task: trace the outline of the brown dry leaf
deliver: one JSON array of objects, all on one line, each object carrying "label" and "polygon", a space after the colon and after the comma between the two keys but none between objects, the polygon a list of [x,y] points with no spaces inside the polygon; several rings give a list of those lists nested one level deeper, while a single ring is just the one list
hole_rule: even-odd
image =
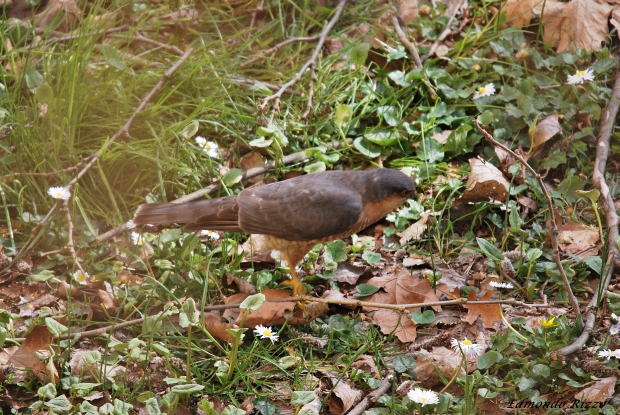
[{"label": "brown dry leaf", "polygon": [[532,147],[534,148],[542,145],[549,140],[554,136],[562,132],[562,128],[559,123],[559,118],[562,117],[558,114],[554,114],[547,117],[540,121],[536,126],[532,134]]},{"label": "brown dry leaf", "polygon": [[596,403],[600,403],[601,405],[614,394],[615,385],[617,378],[614,376],[606,378],[599,378],[593,377],[597,382],[593,385],[584,389],[575,395],[575,399],[583,402]]},{"label": "brown dry leaf", "polygon": [[[417,335],[416,330],[416,326],[407,315],[404,315],[397,311],[385,309],[380,309],[372,315],[372,322],[377,325],[385,335],[393,332],[402,343],[415,342]],[[398,328],[394,332],[394,328],[398,325]]]},{"label": "brown dry leaf", "polygon": [[506,13],[507,17],[507,24],[520,28],[529,25],[532,18],[532,13],[534,6],[541,0],[508,0],[500,11]]},{"label": "brown dry leaf", "polygon": [[236,276],[232,274],[226,274],[227,282],[228,285],[235,283],[237,286],[240,293],[255,294],[257,291],[255,286],[247,280],[243,278]]},{"label": "brown dry leaf", "polygon": [[367,270],[370,271],[370,267],[359,267],[354,265],[347,262],[339,263],[335,271],[335,281],[341,283],[345,283],[351,285],[356,285],[358,280]]},{"label": "brown dry leaf", "polygon": [[548,0],[544,2],[539,2],[534,9],[537,14],[544,13],[541,19],[544,29],[544,40],[561,52],[569,49],[582,48],[590,52],[600,50],[602,42],[605,42],[608,34],[608,20],[613,8],[603,0],[573,0],[567,3],[556,0]]},{"label": "brown dry leaf", "polygon": [[380,379],[380,373],[377,367],[374,359],[372,356],[364,354],[359,356],[356,361],[352,363],[351,367],[365,372],[373,375],[376,379]]},{"label": "brown dry leaf", "polygon": [[333,392],[327,402],[327,404],[332,414],[344,414],[354,405],[362,399],[363,395],[362,391],[359,390],[350,385],[347,381],[332,374],[329,378],[334,386]]},{"label": "brown dry leaf", "polygon": [[597,243],[599,242],[600,235],[597,227],[586,227],[574,222],[570,222],[560,227],[558,240],[560,250],[566,252],[579,255],[582,259],[588,256],[595,255],[598,251]]},{"label": "brown dry leaf", "polygon": [[75,0],[49,0],[43,7],[38,10],[33,22],[36,27],[45,30],[48,25],[53,25],[55,30],[65,32],[75,26],[75,21],[81,18],[81,9],[77,4]]},{"label": "brown dry leaf", "polygon": [[399,241],[401,245],[413,239],[417,240],[427,228],[429,223],[429,219],[440,212],[425,212],[419,217],[421,218],[402,232],[396,234],[401,237]]},{"label": "brown dry leaf", "polygon": [[533,199],[526,196],[519,196],[516,198],[519,204],[533,212],[537,212],[538,210],[538,206],[537,202]]},{"label": "brown dry leaf", "polygon": [[448,138],[452,132],[452,130],[444,130],[440,132],[433,135],[432,138],[439,142],[441,144],[445,144]]},{"label": "brown dry leaf", "polygon": [[[244,156],[240,159],[240,163],[241,167],[244,172],[249,170],[253,168],[261,167],[265,162],[265,158],[256,152],[251,152]],[[259,182],[263,179],[265,175],[263,174],[247,179],[247,182],[251,184],[255,184]]]},{"label": "brown dry leaf", "polygon": [[419,13],[418,4],[418,0],[397,0],[398,10],[397,14],[400,19],[405,26],[412,22],[416,19]]},{"label": "brown dry leaf", "polygon": [[[495,322],[501,321],[501,312],[499,304],[475,304],[476,300],[476,292],[472,289],[468,296],[469,303],[462,306],[468,310],[468,313],[465,319],[469,324],[474,324],[478,317],[481,316],[485,328],[492,328]],[[479,301],[488,301],[493,294],[491,291],[487,291],[480,299]]]},{"label": "brown dry leaf", "polygon": [[611,15],[610,22],[616,29],[617,31],[617,35],[620,39],[620,10],[618,6],[614,6],[614,10],[613,8]]},{"label": "brown dry leaf", "polygon": [[[431,352],[419,351],[416,365],[416,371],[417,379],[421,380],[422,384],[425,388],[430,389],[435,386],[441,384],[441,380],[438,375],[437,370],[447,379],[452,378],[457,370],[460,366],[461,358],[453,351],[444,347],[434,347]],[[465,374],[464,369],[460,367],[460,373]]]},{"label": "brown dry leaf", "polygon": [[[41,351],[47,351],[47,347],[53,342],[53,336],[46,326],[35,326],[27,336],[23,344],[16,350],[7,363],[8,365],[12,365],[16,368],[27,368],[41,380],[45,382],[51,382],[51,378],[46,368],[45,362],[38,359],[36,352]],[[54,366],[52,366],[53,370],[53,378],[58,382],[58,375]]]},{"label": "brown dry leaf", "polygon": [[227,342],[232,343],[233,337],[226,331],[230,328],[234,328],[234,326],[228,323],[223,322],[219,312],[215,311],[205,312],[203,316],[204,326],[205,328],[210,334],[219,339]]},{"label": "brown dry leaf", "polygon": [[478,158],[469,159],[471,171],[466,186],[467,188],[463,195],[462,200],[466,202],[478,202],[494,200],[497,201],[502,201],[506,200],[509,183],[505,178],[500,170],[491,164]]}]

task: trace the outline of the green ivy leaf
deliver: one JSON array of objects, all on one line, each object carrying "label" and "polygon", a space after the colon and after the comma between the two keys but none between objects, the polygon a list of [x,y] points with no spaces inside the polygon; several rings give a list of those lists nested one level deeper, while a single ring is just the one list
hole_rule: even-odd
[{"label": "green ivy leaf", "polygon": [[502,359],[502,355],[496,351],[489,351],[480,356],[477,361],[477,368],[481,370],[487,369],[494,365],[494,364]]},{"label": "green ivy leaf", "polygon": [[357,44],[351,49],[349,57],[349,61],[356,64],[360,66],[364,66],[371,46],[367,43],[362,42]]},{"label": "green ivy leaf", "polygon": [[480,248],[487,257],[495,261],[500,261],[504,259],[504,255],[502,253],[495,245],[488,241],[482,238],[476,238],[478,244]]},{"label": "green ivy leaf", "polygon": [[367,250],[362,254],[362,258],[370,265],[374,264],[380,261],[382,257],[380,253],[376,253],[372,251],[368,250]]},{"label": "green ivy leaf", "polygon": [[370,284],[360,284],[356,287],[357,291],[357,293],[353,295],[356,297],[364,297],[369,296],[375,293],[379,290],[379,289],[380,288]]},{"label": "green ivy leaf", "polygon": [[575,191],[582,190],[584,186],[584,182],[577,176],[573,175],[568,177],[561,182],[558,186],[557,191],[564,196],[564,200],[568,203],[575,203],[579,198]]},{"label": "green ivy leaf", "polygon": [[395,130],[379,129],[364,134],[364,138],[373,143],[382,147],[386,147],[391,146],[397,142],[400,137],[399,133]]},{"label": "green ivy leaf", "polygon": [[293,391],[291,398],[291,404],[294,406],[302,406],[311,402],[315,400],[318,397],[314,391]]},{"label": "green ivy leaf", "polygon": [[304,167],[304,171],[308,173],[314,173],[321,172],[326,170],[326,165],[323,161],[320,161],[307,165]]},{"label": "green ivy leaf", "polygon": [[411,314],[411,318],[418,324],[429,324],[435,321],[435,314],[433,310],[427,310],[422,313],[423,312],[414,312]]},{"label": "green ivy leaf", "polygon": [[245,300],[244,299],[238,308],[245,309],[254,311],[259,309],[265,304],[266,298],[264,294],[260,293],[248,296]]},{"label": "green ivy leaf", "polygon": [[46,83],[41,83],[37,88],[35,94],[36,99],[43,104],[51,104],[54,99],[54,93],[51,87]]},{"label": "green ivy leaf", "polygon": [[417,362],[412,357],[405,355],[397,356],[393,363],[394,370],[399,373],[403,373],[411,369],[415,368]]},{"label": "green ivy leaf", "polygon": [[67,327],[63,325],[53,318],[49,317],[46,317],[44,321],[46,326],[55,338],[59,336],[63,333],[65,333],[69,331],[68,327]]},{"label": "green ivy leaf", "polygon": [[354,140],[354,145],[357,150],[362,154],[370,158],[375,158],[381,155],[381,148],[366,139],[362,137],[359,137]]},{"label": "green ivy leaf", "polygon": [[231,187],[235,184],[240,182],[242,179],[243,172],[242,170],[237,168],[233,168],[226,172],[222,178],[222,180],[226,187]]},{"label": "green ivy leaf", "polygon": [[352,118],[352,111],[349,105],[345,104],[340,104],[337,108],[335,112],[335,124],[340,128]]}]

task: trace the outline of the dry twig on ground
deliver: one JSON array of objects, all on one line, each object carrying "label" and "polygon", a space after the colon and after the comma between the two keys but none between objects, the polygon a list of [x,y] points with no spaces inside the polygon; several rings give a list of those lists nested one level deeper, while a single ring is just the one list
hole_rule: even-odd
[{"label": "dry twig on ground", "polygon": [[[193,48],[189,48],[185,53],[169,70],[164,73],[158,82],[143,99],[124,125],[106,142],[104,146],[85,159],[79,162],[79,166],[86,161],[86,164],[79,172],[65,187],[69,192],[73,187],[90,169],[98,160],[101,155],[119,138],[128,134],[130,128],[138,114],[143,111],[155,94],[163,87],[167,80],[171,77],[193,52]],[[31,248],[30,244],[35,238],[39,231],[51,218],[61,202],[57,202],[50,210],[41,222],[38,223],[32,231],[29,238],[22,248],[8,265],[0,271],[1,274],[8,270],[14,264]]]},{"label": "dry twig on ground", "polygon": [[607,227],[607,259],[601,271],[601,280],[598,292],[593,297],[587,307],[584,328],[580,336],[570,345],[558,350],[557,354],[564,356],[578,351],[586,343],[595,324],[597,308],[603,300],[605,290],[609,284],[619,254],[617,245],[619,218],[608,186],[605,180],[605,170],[610,150],[610,140],[618,113],[620,98],[620,74],[617,74],[610,101],[601,118],[601,127],[598,139],[596,151],[595,166],[592,179],[594,187],[600,191],[600,198]]},{"label": "dry twig on ground", "polygon": [[553,253],[553,258],[562,280],[577,321],[582,323],[582,317],[578,301],[573,292],[568,278],[561,262],[558,240],[559,230],[558,230],[556,214],[553,202],[544,182],[541,175],[529,165],[524,158],[505,145],[495,140],[493,136],[478,124],[477,119],[471,120],[478,130],[482,133],[486,140],[494,146],[502,149],[510,154],[522,164],[534,177],[537,181],[548,204],[551,222],[550,237],[552,243]]},{"label": "dry twig on ground", "polygon": [[317,59],[322,48],[331,30],[341,16],[347,1],[348,0],[341,0],[334,15],[324,28],[320,35],[317,45],[312,55],[301,68],[294,77],[290,79],[287,83],[283,84],[279,91],[270,96],[264,98],[258,109],[260,114],[263,114],[268,105],[273,101],[272,106],[272,110],[269,118],[271,123],[275,114],[279,109],[280,99],[286,89],[296,84],[301,78],[307,69],[316,64]]}]

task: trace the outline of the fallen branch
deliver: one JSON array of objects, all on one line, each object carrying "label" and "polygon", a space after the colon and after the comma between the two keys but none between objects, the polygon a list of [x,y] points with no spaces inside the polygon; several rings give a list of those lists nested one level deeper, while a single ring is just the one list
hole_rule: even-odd
[{"label": "fallen branch", "polygon": [[286,89],[296,84],[301,78],[307,69],[316,64],[317,59],[329,33],[341,16],[347,1],[348,0],[341,0],[333,17],[324,28],[319,37],[318,43],[312,55],[291,80],[284,84],[282,86],[279,91],[270,96],[264,98],[258,109],[259,109],[259,114],[263,114],[269,103],[273,101],[272,112],[271,110],[270,121],[272,121],[276,111],[279,110],[280,99]]},{"label": "fallen branch", "polygon": [[471,120],[478,130],[482,133],[486,140],[494,146],[500,148],[509,153],[523,165],[535,178],[539,184],[547,202],[549,208],[551,224],[550,235],[553,251],[553,258],[561,277],[571,305],[576,317],[577,324],[582,324],[583,322],[578,300],[575,296],[570,285],[570,282],[561,263],[558,241],[559,230],[558,229],[556,215],[553,202],[549,193],[540,174],[530,166],[524,158],[505,145],[494,139],[493,136],[480,126],[476,119]]},{"label": "fallen branch", "polygon": [[[159,81],[143,99],[124,125],[120,128],[118,132],[107,141],[104,146],[79,163],[79,166],[86,161],[86,165],[79,172],[65,187],[69,192],[73,187],[89,170],[97,161],[102,154],[120,137],[128,134],[130,128],[138,114],[143,111],[153,97],[164,85],[167,80],[171,77],[193,52],[193,48],[189,48],[185,53],[160,79]],[[28,240],[22,248],[8,265],[0,271],[0,275],[9,269],[31,248],[30,244],[34,239],[39,231],[51,218],[53,214],[59,206],[59,202],[56,202],[42,221],[38,223],[32,231]]]},{"label": "fallen branch", "polygon": [[393,26],[400,41],[402,43],[412,56],[415,64],[418,69],[420,69],[423,67],[415,44],[408,39],[405,33],[400,26],[397,16],[392,16],[392,22]]},{"label": "fallen branch", "polygon": [[596,311],[603,300],[604,293],[609,284],[614,269],[615,263],[619,256],[617,244],[619,220],[609,188],[605,180],[605,171],[610,149],[610,140],[614,127],[619,108],[620,94],[620,74],[617,74],[610,101],[601,118],[601,126],[596,149],[595,163],[592,180],[594,187],[600,191],[601,204],[606,221],[607,233],[607,259],[601,272],[601,280],[598,292],[592,299],[586,309],[586,316],[584,329],[579,337],[572,344],[557,351],[558,355],[565,356],[581,349],[587,341],[594,326],[596,318]]},{"label": "fallen branch", "polygon": [[[422,303],[402,304],[395,305],[391,304],[377,303],[354,300],[337,299],[327,299],[312,297],[307,295],[268,300],[266,302],[276,303],[289,302],[316,302],[343,306],[368,307],[398,311],[404,314],[409,314],[409,308],[415,308],[437,306],[459,305],[464,304],[486,305],[491,304],[502,304],[516,306],[522,306],[530,308],[552,308],[565,302],[552,302],[543,304],[539,303],[527,303],[514,299],[479,301],[470,301],[466,298],[451,300]],[[71,334],[64,334],[56,338],[61,340],[91,337],[95,337],[116,330],[144,323],[145,318],[140,318],[97,329]],[[215,311],[239,308],[241,303],[233,304],[221,304],[205,306],[204,311]],[[26,338],[13,338],[8,340],[19,343],[23,343]]]},{"label": "fallen branch", "polygon": [[390,371],[386,376],[379,387],[375,390],[369,394],[352,409],[347,415],[360,415],[372,404],[373,404],[391,388],[394,376],[394,372]]}]

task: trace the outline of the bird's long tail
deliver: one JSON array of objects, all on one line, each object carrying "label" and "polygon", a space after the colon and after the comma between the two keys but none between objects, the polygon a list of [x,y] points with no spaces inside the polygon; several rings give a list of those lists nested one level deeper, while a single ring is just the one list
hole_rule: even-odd
[{"label": "bird's long tail", "polygon": [[[194,229],[229,230],[235,230],[238,226],[236,196],[230,196],[221,198],[183,203],[157,203],[141,205],[137,210],[134,216],[133,221],[136,225],[174,223],[185,223],[190,224],[185,228]],[[201,226],[192,226],[192,224],[199,222]]]}]

